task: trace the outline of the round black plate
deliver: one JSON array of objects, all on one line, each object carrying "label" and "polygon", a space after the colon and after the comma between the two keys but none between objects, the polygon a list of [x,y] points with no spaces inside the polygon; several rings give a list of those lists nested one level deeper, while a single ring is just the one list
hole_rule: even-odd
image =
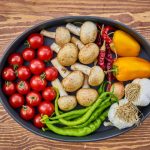
[{"label": "round black plate", "polygon": [[[69,17],[65,17],[46,21],[34,26],[26,31],[22,34],[15,40],[9,46],[5,51],[0,63],[0,74],[6,62],[7,58],[12,52],[18,51],[22,51],[25,47],[24,42],[28,36],[32,33],[36,32],[40,32],[41,29],[45,29],[45,28],[52,31],[58,26],[64,25],[69,22],[83,22],[88,20],[102,24],[110,25],[116,28],[116,29],[120,29],[128,33],[132,36],[140,43],[141,47],[141,52],[140,57],[142,57],[148,60],[150,60],[150,44],[138,33],[127,26],[119,22],[104,18],[84,16],[67,16]],[[37,128],[33,126],[31,122],[24,121],[24,120],[19,117],[19,113],[10,106],[8,102],[8,98],[4,95],[2,91],[2,87],[0,89],[0,96],[4,107],[11,116],[21,125],[32,132],[44,137],[55,140],[66,141],[77,141],[75,142],[93,141],[105,139],[113,137],[128,131],[136,126],[122,130],[119,130],[113,127],[107,127],[101,126],[97,131],[92,134],[85,137],[70,137],[58,135],[52,132],[48,131],[44,132]],[[150,105],[141,109],[143,115],[142,122],[150,113]],[[46,46],[51,44],[53,40],[52,40],[45,38],[45,42]],[[2,86],[2,79],[0,77],[0,86]]]}]

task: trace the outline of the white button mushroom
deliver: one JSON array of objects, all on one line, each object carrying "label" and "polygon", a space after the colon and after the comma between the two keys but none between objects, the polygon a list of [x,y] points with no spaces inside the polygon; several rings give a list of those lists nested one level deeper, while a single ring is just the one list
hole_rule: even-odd
[{"label": "white button mushroom", "polygon": [[89,85],[93,86],[97,86],[101,84],[103,82],[104,78],[105,75],[103,70],[98,66],[93,66],[92,68],[88,66],[80,64],[81,63],[75,63],[75,64],[71,66],[72,71],[73,70],[77,70],[80,71],[89,76],[89,77],[88,81]]},{"label": "white button mushroom", "polygon": [[90,43],[85,45],[78,39],[74,37],[72,37],[71,40],[72,44],[73,43],[80,49],[78,57],[79,57],[79,61],[84,64],[89,64],[94,62],[98,56],[99,54],[99,47],[94,43]]},{"label": "white button mushroom", "polygon": [[55,38],[56,43],[61,46],[63,46],[65,44],[70,42],[71,38],[71,37],[70,33],[68,29],[64,27],[58,27],[56,30],[56,32],[52,32],[44,30],[43,30],[39,33],[47,37],[51,38]]},{"label": "white button mushroom", "polygon": [[80,71],[74,71],[70,73],[67,77],[62,80],[62,84],[66,91],[69,92],[73,92],[77,90],[83,85],[84,77],[83,73]]},{"label": "white button mushroom", "polygon": [[68,111],[74,109],[75,108],[77,104],[76,97],[74,96],[69,96],[64,90],[59,80],[60,79],[57,79],[51,82],[52,86],[58,89],[60,94],[60,98],[58,100],[58,105],[60,109],[64,111]]},{"label": "white button mushroom", "polygon": [[82,106],[89,106],[95,102],[98,96],[98,92],[94,89],[90,88],[88,84],[88,77],[89,76],[85,75],[84,83],[81,89],[77,91],[76,96],[78,103]]},{"label": "white button mushroom", "polygon": [[70,32],[78,36],[80,36],[80,40],[85,44],[91,43],[95,41],[97,36],[97,33],[98,31],[96,26],[95,23],[94,23],[90,21],[87,21],[83,23],[80,29],[79,27],[78,27],[70,23],[69,22],[66,26],[66,28],[68,28]]},{"label": "white button mushroom", "polygon": [[58,53],[57,58],[60,64],[64,66],[69,66],[73,64],[77,61],[78,57],[78,48],[74,45],[76,44],[70,43],[65,44],[62,48],[58,45],[55,43],[54,43],[50,46],[51,48],[51,49],[57,53]]},{"label": "white button mushroom", "polygon": [[69,71],[58,62],[57,58],[56,58],[51,61],[53,65],[54,66],[56,67],[60,74],[64,79],[62,80],[62,84],[65,90],[65,91],[69,92],[73,92],[79,89],[83,84],[84,80],[84,76],[82,72],[80,71],[75,71],[71,72]]}]

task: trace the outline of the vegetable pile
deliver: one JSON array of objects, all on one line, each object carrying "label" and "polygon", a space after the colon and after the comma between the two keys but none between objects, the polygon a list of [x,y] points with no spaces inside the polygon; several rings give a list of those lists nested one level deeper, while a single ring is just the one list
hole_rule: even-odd
[{"label": "vegetable pile", "polygon": [[[104,123],[104,125],[111,125],[121,129],[127,128],[139,123],[142,115],[137,106],[146,106],[150,104],[150,80],[148,79],[150,76],[150,62],[142,58],[138,57],[140,53],[140,44],[132,37],[127,33],[107,25],[96,24],[90,21],[85,21],[80,27],[75,25],[72,23],[67,23],[65,27],[57,27],[55,32],[48,31],[44,29],[39,33],[34,33],[28,36],[26,44],[28,46],[20,53],[12,53],[8,58],[7,64],[3,70],[2,77],[4,80],[3,87],[3,91],[8,98],[10,105],[20,113],[21,118],[27,121],[32,121],[35,126],[45,131],[49,130],[57,134],[68,136],[85,136],[94,132]],[[50,38],[55,41],[50,45],[44,45],[44,38]],[[108,122],[103,122],[108,118]]]}]

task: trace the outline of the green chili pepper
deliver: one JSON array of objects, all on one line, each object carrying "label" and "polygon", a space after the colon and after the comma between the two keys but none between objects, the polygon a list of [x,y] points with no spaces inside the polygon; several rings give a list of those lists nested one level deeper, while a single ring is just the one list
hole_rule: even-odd
[{"label": "green chili pepper", "polygon": [[47,120],[46,118],[45,123],[49,130],[53,131],[53,132],[58,134],[61,135],[72,136],[76,136],[80,137],[81,136],[85,136],[93,132],[99,128],[102,123],[106,118],[108,115],[108,110],[106,111],[98,118],[93,122],[88,125],[88,126],[81,128],[70,128],[68,129],[63,127],[59,128],[61,127],[57,127],[51,124],[47,116]]},{"label": "green chili pepper", "polygon": [[87,112],[88,109],[89,111],[90,105],[89,107],[83,108],[84,109],[74,110],[69,112],[63,113],[54,117],[48,119],[53,120],[54,120],[67,117],[69,116],[78,115],[82,115]]},{"label": "green chili pepper", "polygon": [[112,102],[110,102],[110,98],[108,99],[105,101],[104,101],[102,105],[99,106],[101,107],[98,107],[86,122],[80,125],[76,126],[73,127],[75,128],[81,128],[86,126],[90,123],[98,118],[98,116],[100,116],[103,111],[110,106],[111,106]]},{"label": "green chili pepper", "polygon": [[100,95],[102,93],[104,82],[102,82],[102,83],[98,89],[98,94]]},{"label": "green chili pepper", "polygon": [[[110,106],[115,102],[118,101],[111,98],[109,98],[107,99],[103,102],[102,103],[93,113],[89,119],[84,123],[80,125],[74,126],[72,127],[77,128],[79,128],[87,126],[87,125],[96,119],[97,119],[98,115],[99,117],[103,111]],[[72,128],[70,127],[65,127],[68,128]]]},{"label": "green chili pepper", "polygon": [[105,92],[105,90],[107,82],[103,82],[100,86],[98,90],[98,94],[100,95]]},{"label": "green chili pepper", "polygon": [[[111,95],[113,93],[109,92],[106,92],[102,94],[101,95],[97,100],[90,108],[83,116],[75,120],[70,121],[63,119],[65,118],[60,118],[59,121],[63,124],[69,126],[73,126],[81,124],[88,120],[91,115],[94,111],[100,104],[105,98],[107,95]],[[55,111],[56,115],[61,115],[59,114],[58,105],[58,96],[59,98],[58,94],[59,96],[58,90],[56,90],[57,94],[55,101]]]},{"label": "green chili pepper", "polygon": [[[81,116],[82,115],[70,115],[72,116],[68,116],[63,119],[68,120],[69,120],[77,118]],[[50,120],[50,119],[48,120],[52,123],[50,124],[58,124],[56,123],[62,124],[58,119],[56,120]]]}]

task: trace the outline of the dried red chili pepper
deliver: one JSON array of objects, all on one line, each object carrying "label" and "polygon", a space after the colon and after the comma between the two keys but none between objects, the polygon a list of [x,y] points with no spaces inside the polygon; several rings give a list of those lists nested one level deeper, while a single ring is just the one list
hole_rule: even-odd
[{"label": "dried red chili pepper", "polygon": [[102,47],[101,46],[98,58],[98,64],[104,71],[106,68],[105,64],[105,60],[106,50],[105,42],[104,40]]},{"label": "dried red chili pepper", "polygon": [[110,91],[111,83],[113,79],[113,76],[111,71],[113,62],[114,61],[112,55],[110,46],[107,42],[106,45],[106,51],[107,51],[106,55],[106,59],[107,63],[106,62],[107,76],[108,83],[107,87],[107,91]]},{"label": "dried red chili pepper", "polygon": [[[107,75],[108,84],[107,87],[107,91],[110,91],[111,85],[111,83],[113,79],[112,69],[113,59],[111,51],[110,43],[111,45],[112,41],[111,37],[109,37],[108,33],[110,30],[114,30],[114,28],[110,26],[104,26],[106,27],[102,26],[102,27],[98,24],[97,23],[97,28],[101,30],[101,41],[105,41],[106,43],[105,52],[100,50],[100,53],[98,59],[98,63],[102,69],[106,69]],[[104,59],[106,60],[103,60]]]},{"label": "dried red chili pepper", "polygon": [[96,40],[96,44],[100,47],[102,44],[101,34],[99,33],[98,32]]},{"label": "dried red chili pepper", "polygon": [[112,30],[114,29],[110,26],[107,26],[103,28],[101,32],[102,39],[106,41],[106,43],[110,43],[108,44],[112,43],[112,39],[109,37],[108,33],[111,29]]},{"label": "dried red chili pepper", "polygon": [[100,48],[102,46],[102,42],[101,31],[100,33],[101,29],[101,27],[98,23],[97,25],[97,29],[98,27],[99,31],[97,35],[96,42],[96,43]]}]

